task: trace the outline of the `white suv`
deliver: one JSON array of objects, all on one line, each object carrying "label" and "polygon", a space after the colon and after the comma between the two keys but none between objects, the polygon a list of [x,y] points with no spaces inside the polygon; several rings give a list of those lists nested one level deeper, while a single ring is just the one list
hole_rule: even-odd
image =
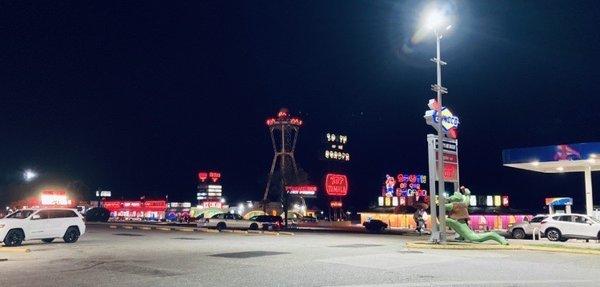
[{"label": "white suv", "polygon": [[524,239],[528,236],[534,236],[534,228],[540,230],[541,222],[549,216],[547,215],[537,215],[529,221],[524,221],[520,223],[514,225],[508,229],[509,234],[511,234],[514,239]]},{"label": "white suv", "polygon": [[228,228],[257,230],[259,227],[259,223],[255,221],[251,220],[246,220],[238,214],[224,213],[213,215],[210,219],[205,219],[204,221],[200,220],[197,225],[200,227],[215,228],[220,231]]},{"label": "white suv", "polygon": [[600,221],[586,215],[580,214],[558,214],[550,216],[542,221],[540,231],[551,241],[559,241],[563,242],[569,239],[600,239]]},{"label": "white suv", "polygon": [[25,240],[42,240],[43,242],[50,243],[56,238],[62,238],[67,243],[73,243],[77,241],[80,236],[85,233],[86,227],[82,217],[76,210],[63,208],[54,208],[50,209],[26,209],[17,211],[0,220],[0,240],[7,246],[18,246]]}]

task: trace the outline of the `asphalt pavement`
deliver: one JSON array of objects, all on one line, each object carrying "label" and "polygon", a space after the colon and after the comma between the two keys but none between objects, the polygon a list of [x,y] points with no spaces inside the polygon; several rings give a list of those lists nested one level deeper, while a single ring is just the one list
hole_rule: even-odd
[{"label": "asphalt pavement", "polygon": [[405,241],[419,239],[414,236],[338,233],[297,233],[293,236],[256,234],[190,232],[176,231],[111,229],[106,226],[89,226],[88,232],[76,244],[30,242],[25,245],[32,252],[26,253],[0,251],[0,269],[0,286],[250,286],[600,286],[597,275],[600,270],[599,256],[518,250],[407,250]]}]

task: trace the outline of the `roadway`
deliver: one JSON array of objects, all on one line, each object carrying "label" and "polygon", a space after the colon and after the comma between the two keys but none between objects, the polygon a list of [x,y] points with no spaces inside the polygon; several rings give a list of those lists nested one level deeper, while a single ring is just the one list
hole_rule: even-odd
[{"label": "roadway", "polygon": [[90,226],[88,232],[76,244],[29,242],[24,246],[30,249],[30,253],[4,252],[0,249],[0,263],[0,286],[259,286],[526,286],[598,286],[600,282],[596,276],[600,269],[599,256],[516,250],[471,251],[459,250],[406,250],[404,242],[419,238],[410,236],[339,233],[297,233],[293,236],[252,234],[192,232],[175,231],[110,229],[106,226]]}]

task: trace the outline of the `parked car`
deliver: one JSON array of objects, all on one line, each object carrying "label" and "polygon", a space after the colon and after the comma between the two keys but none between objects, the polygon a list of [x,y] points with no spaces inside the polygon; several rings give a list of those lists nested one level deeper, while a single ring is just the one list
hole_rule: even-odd
[{"label": "parked car", "polygon": [[283,220],[280,216],[262,215],[258,215],[250,218],[249,220],[252,221],[259,223],[259,227],[260,227],[264,230],[279,230],[283,228],[284,224],[283,225]]},{"label": "parked car", "polygon": [[541,231],[541,222],[549,216],[547,215],[537,215],[529,221],[524,221],[520,223],[514,225],[508,229],[509,234],[515,239],[524,239],[529,236],[533,236],[533,232],[536,228]]},{"label": "parked car", "polygon": [[225,213],[221,213],[213,216],[209,218],[203,220],[199,220],[197,224],[198,227],[215,228],[220,231],[228,228],[237,229],[244,229],[257,230],[260,226],[258,222],[250,220],[245,220],[242,216],[238,214]]},{"label": "parked car", "polygon": [[541,222],[541,232],[551,241],[559,241],[563,242],[569,239],[600,239],[600,221],[594,218],[581,214],[559,214],[550,216]]},{"label": "parked car", "polygon": [[56,208],[50,209],[29,209],[19,210],[11,214],[0,220],[0,240],[7,246],[20,246],[24,240],[41,240],[46,243],[50,243],[56,238],[61,238],[67,243],[74,243],[85,233],[86,227],[82,216],[74,209]]},{"label": "parked car", "polygon": [[389,225],[383,222],[383,221],[376,219],[373,219],[363,222],[363,225],[367,231],[374,232],[383,232],[388,226]]}]

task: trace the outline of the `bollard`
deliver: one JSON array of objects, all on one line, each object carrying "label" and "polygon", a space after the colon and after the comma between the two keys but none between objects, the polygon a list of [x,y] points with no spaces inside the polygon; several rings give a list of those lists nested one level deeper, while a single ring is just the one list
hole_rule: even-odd
[{"label": "bollard", "polygon": [[[540,229],[536,227],[536,228],[533,229],[533,235],[532,233],[533,240],[541,240],[541,233]],[[537,235],[537,239],[536,239],[536,235]]]}]

